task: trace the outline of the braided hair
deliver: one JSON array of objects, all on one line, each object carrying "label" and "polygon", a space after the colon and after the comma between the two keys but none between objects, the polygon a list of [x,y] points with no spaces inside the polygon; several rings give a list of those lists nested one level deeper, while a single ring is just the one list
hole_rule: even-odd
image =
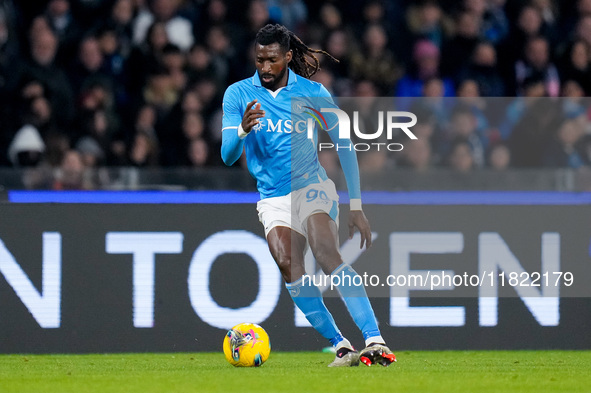
[{"label": "braided hair", "polygon": [[322,54],[328,57],[335,62],[340,62],[335,58],[324,50],[313,49],[304,44],[301,39],[285,27],[278,24],[268,24],[258,31],[255,42],[261,45],[269,45],[274,43],[278,43],[281,49],[285,51],[292,50],[293,55],[289,66],[295,73],[304,77],[309,78],[315,74],[320,68],[320,64],[318,59],[314,54]]}]

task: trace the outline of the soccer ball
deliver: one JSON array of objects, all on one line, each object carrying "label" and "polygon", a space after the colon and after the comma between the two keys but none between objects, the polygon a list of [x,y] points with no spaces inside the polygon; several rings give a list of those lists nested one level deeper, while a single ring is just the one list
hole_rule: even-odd
[{"label": "soccer ball", "polygon": [[223,344],[223,349],[226,360],[231,364],[238,367],[259,367],[268,359],[271,349],[269,337],[265,330],[260,325],[249,323],[242,323],[235,326],[226,333]]}]

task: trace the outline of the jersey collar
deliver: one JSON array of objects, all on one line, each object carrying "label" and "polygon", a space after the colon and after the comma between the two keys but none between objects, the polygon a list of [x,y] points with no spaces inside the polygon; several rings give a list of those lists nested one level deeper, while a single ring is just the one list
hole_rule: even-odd
[{"label": "jersey collar", "polygon": [[[289,68],[288,69],[288,83],[286,87],[283,87],[287,90],[290,90],[297,82],[298,77],[296,73],[294,72]],[[253,85],[258,87],[262,87],[258,73],[258,71],[255,71],[255,73],[253,77]]]}]

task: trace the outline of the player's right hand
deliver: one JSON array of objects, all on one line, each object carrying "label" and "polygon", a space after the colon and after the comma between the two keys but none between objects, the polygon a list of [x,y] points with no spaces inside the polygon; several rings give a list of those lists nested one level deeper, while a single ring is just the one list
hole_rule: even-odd
[{"label": "player's right hand", "polygon": [[253,127],[260,122],[259,118],[260,119],[264,117],[265,113],[261,108],[260,102],[258,104],[256,99],[248,103],[241,123],[243,131],[246,133],[250,133]]}]

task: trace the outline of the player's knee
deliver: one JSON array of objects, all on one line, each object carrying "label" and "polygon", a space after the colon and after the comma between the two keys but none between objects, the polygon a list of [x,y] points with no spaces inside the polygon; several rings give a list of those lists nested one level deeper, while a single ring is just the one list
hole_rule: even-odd
[{"label": "player's knee", "polygon": [[342,259],[340,254],[336,247],[325,244],[317,244],[312,250],[315,258],[317,262],[322,268],[325,274],[330,274],[335,269],[342,263]]},{"label": "player's knee", "polygon": [[304,272],[303,265],[289,255],[286,254],[281,256],[275,260],[285,282],[290,283],[295,281],[301,277]]},{"label": "player's knee", "polygon": [[303,237],[299,238],[293,238],[291,231],[272,231],[268,237],[270,251],[285,281],[289,283],[295,281],[305,273],[303,251],[305,244],[305,240]]},{"label": "player's knee", "polygon": [[281,273],[284,277],[289,276],[291,273],[291,257],[288,255],[279,255],[275,260],[277,265]]}]

